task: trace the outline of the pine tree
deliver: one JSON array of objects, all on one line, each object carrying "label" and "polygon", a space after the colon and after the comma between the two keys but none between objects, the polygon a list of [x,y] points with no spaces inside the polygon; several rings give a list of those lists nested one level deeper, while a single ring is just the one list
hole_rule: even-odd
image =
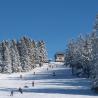
[{"label": "pine tree", "polygon": [[31,63],[34,65],[31,67],[35,68],[36,66],[36,64],[38,60],[37,56],[37,52],[36,49],[37,51],[36,41],[32,40],[34,41],[31,41]]},{"label": "pine tree", "polygon": [[2,69],[4,65],[3,64],[3,51],[2,42],[0,42],[0,72],[2,72]]},{"label": "pine tree", "polygon": [[91,74],[91,70],[92,64],[91,66],[92,57],[92,53],[91,55],[92,51],[92,45],[91,40],[89,35],[87,35],[85,40],[83,54],[83,63],[84,61],[83,66],[84,74],[86,74],[88,78],[89,78]]},{"label": "pine tree", "polygon": [[2,69],[3,67],[2,72],[7,73],[11,73],[12,71],[11,66],[11,62],[10,49],[10,43],[8,41],[4,41],[2,42],[3,54],[3,65]]},{"label": "pine tree", "polygon": [[91,70],[92,73],[92,78],[93,82],[92,87],[96,90],[98,91],[98,15],[96,15],[96,18],[93,30],[91,38],[92,38],[92,66],[93,64],[92,71]]},{"label": "pine tree", "polygon": [[35,52],[34,49],[35,48],[34,43],[35,45],[34,41],[33,41],[29,38],[25,37],[25,43],[27,47],[29,60],[29,66],[31,66],[31,68],[34,68],[35,66],[34,53]]},{"label": "pine tree", "polygon": [[21,38],[21,39],[18,43],[19,54],[20,56],[21,68],[22,66],[23,71],[27,71],[31,69],[30,65],[30,61],[28,53],[28,49],[25,42],[25,37]]},{"label": "pine tree", "polygon": [[12,68],[12,72],[20,72],[22,70],[20,60],[19,52],[17,46],[17,42],[14,40],[12,40],[11,43],[11,48],[10,46],[11,54],[11,59],[12,63],[11,64]]},{"label": "pine tree", "polygon": [[92,45],[91,42],[90,37],[86,37],[85,39],[80,36],[76,41],[72,40],[68,45],[68,47],[66,57],[66,62],[68,65],[69,63],[72,68],[72,73],[77,75],[81,75],[79,74],[83,75],[83,74],[88,76],[89,77],[90,76],[90,72],[91,68],[90,70],[91,66],[90,67],[91,63],[90,65],[91,61],[91,55],[92,51],[91,53],[92,49]]},{"label": "pine tree", "polygon": [[42,39],[42,41],[39,41],[37,45],[38,49],[39,57],[40,64],[41,66],[43,62],[44,64],[47,60],[47,53],[45,45],[45,43]]}]

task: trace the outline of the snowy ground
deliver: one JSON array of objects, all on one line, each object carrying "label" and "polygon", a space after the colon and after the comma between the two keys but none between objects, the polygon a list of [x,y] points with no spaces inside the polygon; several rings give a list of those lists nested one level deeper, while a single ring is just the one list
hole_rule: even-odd
[{"label": "snowy ground", "polygon": [[[52,63],[51,65],[55,66],[53,68],[49,68],[49,66],[47,64],[40,68],[41,67],[36,68],[32,71],[24,73],[16,73],[7,75],[5,74],[0,74],[0,98],[9,98],[13,97],[14,98],[98,98],[98,95],[97,95],[93,92],[90,90],[90,81],[84,78],[78,78],[71,75],[71,71],[70,68],[66,68],[60,63]],[[23,94],[21,94],[18,92],[18,88],[21,87],[23,90]],[[12,96],[10,96],[10,91],[13,90],[14,90],[14,95]],[[35,83],[34,87],[32,87],[32,81],[36,82]],[[55,72],[56,74],[56,76],[53,76],[52,73]],[[24,76],[23,77],[21,80],[20,75]],[[26,85],[27,87],[27,88],[25,87]],[[35,76],[34,74],[35,71]],[[48,67],[48,71],[47,69]]]}]

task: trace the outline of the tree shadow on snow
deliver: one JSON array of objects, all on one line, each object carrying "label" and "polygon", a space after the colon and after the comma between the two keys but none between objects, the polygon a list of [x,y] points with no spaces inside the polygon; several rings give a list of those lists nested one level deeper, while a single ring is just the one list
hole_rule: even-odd
[{"label": "tree shadow on snow", "polygon": [[[71,79],[75,77],[73,76],[72,75],[70,69],[67,69],[63,68],[61,69],[54,70],[46,71],[42,72],[44,73],[36,73],[35,76],[32,72],[32,74],[29,74],[25,76],[23,76],[22,80],[41,80],[54,79]],[[9,77],[10,80],[18,80],[21,78],[19,77]],[[53,76],[53,72],[57,73],[56,74],[56,76]],[[68,74],[69,74],[69,75],[68,76]]]},{"label": "tree shadow on snow", "polygon": [[[71,79],[75,77],[71,75],[71,70],[65,69],[63,67],[62,69],[52,70],[51,71],[43,72],[43,73],[36,73],[36,75],[30,74],[24,77],[23,79],[25,80],[46,80],[46,79]],[[56,76],[53,76],[53,72],[55,72]],[[69,75],[66,75],[66,74],[69,73]],[[67,73],[66,73],[66,70],[67,70]],[[68,72],[68,71],[70,71]],[[65,74],[65,75],[64,75]]]},{"label": "tree shadow on snow", "polygon": [[80,79],[75,80],[69,79],[66,81],[67,80],[63,81],[65,80],[61,81],[62,80],[53,81],[49,80],[51,81],[47,81],[43,82],[43,80],[41,83],[41,81],[37,83],[44,85],[50,85],[63,86],[81,86],[86,87],[90,86],[91,82],[89,80],[85,80],[84,78],[84,80]]},{"label": "tree shadow on snow", "polygon": [[12,90],[16,92],[18,91],[18,88],[12,88],[0,87],[0,91],[9,92]]},{"label": "tree shadow on snow", "polygon": [[49,95],[49,93],[53,94],[57,93],[58,94],[66,94],[79,95],[83,95],[94,96],[98,96],[98,94],[96,94],[90,90],[84,89],[65,89],[51,88],[42,88],[40,89],[24,89],[24,92],[29,93],[27,92],[38,93],[48,93]]}]

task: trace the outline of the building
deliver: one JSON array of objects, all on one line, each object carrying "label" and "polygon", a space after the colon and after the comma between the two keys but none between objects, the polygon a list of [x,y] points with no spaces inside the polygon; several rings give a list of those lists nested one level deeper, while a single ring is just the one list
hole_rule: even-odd
[{"label": "building", "polygon": [[55,57],[55,62],[64,62],[65,60],[65,53],[63,52],[57,52],[54,57]]}]

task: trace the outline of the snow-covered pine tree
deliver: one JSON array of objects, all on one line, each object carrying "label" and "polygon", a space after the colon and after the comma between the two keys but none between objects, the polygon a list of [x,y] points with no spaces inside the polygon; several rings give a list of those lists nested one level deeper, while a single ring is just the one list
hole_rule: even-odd
[{"label": "snow-covered pine tree", "polygon": [[39,41],[37,44],[39,56],[39,59],[40,63],[45,63],[47,60],[47,53],[45,43],[42,39],[42,41]]},{"label": "snow-covered pine tree", "polygon": [[98,37],[95,37],[97,38],[93,41],[92,52],[92,58],[93,56],[92,60],[92,64],[91,77],[93,81],[92,87],[96,90],[96,87],[98,91]]},{"label": "snow-covered pine tree", "polygon": [[31,69],[29,56],[28,53],[28,49],[25,42],[25,37],[23,37],[19,40],[21,41],[18,41],[18,48],[20,57],[20,61],[21,65],[23,71],[27,71]]},{"label": "snow-covered pine tree", "polygon": [[72,68],[72,74],[74,74],[74,70],[75,60],[74,61],[75,54],[74,56],[75,52],[75,42],[76,41],[72,40],[68,43],[67,47],[66,54],[65,53],[66,57],[65,59],[67,66],[73,67]]},{"label": "snow-covered pine tree", "polygon": [[35,68],[36,66],[36,62],[37,64],[36,60],[38,60],[36,56],[37,56],[36,53],[37,55],[36,47],[37,49],[35,40],[32,40],[31,44],[31,48],[32,54],[31,55],[32,59],[31,57],[31,63],[34,65],[31,67]]},{"label": "snow-covered pine tree", "polygon": [[32,69],[33,68],[35,67],[34,54],[35,50],[34,52],[35,45],[34,47],[34,40],[32,44],[32,40],[30,38],[24,37],[25,43],[27,48],[29,60],[29,65]]},{"label": "snow-covered pine tree", "polygon": [[3,64],[3,51],[2,42],[0,42],[0,72],[2,72],[2,69],[4,65]]},{"label": "snow-covered pine tree", "polygon": [[11,53],[10,54],[11,56],[11,60],[12,72],[20,72],[22,70],[20,60],[19,52],[17,48],[17,44],[16,40],[13,40],[9,43],[11,43],[11,48],[10,46]]},{"label": "snow-covered pine tree", "polygon": [[93,77],[93,87],[96,91],[96,87],[98,91],[98,15],[96,15],[96,18],[93,31],[92,43],[93,43],[92,49],[93,59],[92,63],[93,65],[93,69],[92,73]]},{"label": "snow-covered pine tree", "polygon": [[2,43],[0,41],[0,64],[2,64],[2,58],[3,60],[2,56],[3,58],[2,54],[3,56],[2,51]]},{"label": "snow-covered pine tree", "polygon": [[44,42],[42,39],[41,44],[41,48],[43,56],[43,63],[47,62],[48,60],[48,56],[46,46],[45,40]]},{"label": "snow-covered pine tree", "polygon": [[40,64],[39,54],[40,56],[40,54],[38,46],[38,42],[36,41],[31,44],[33,44],[35,48],[34,49],[34,54],[35,60],[35,64],[38,65]]},{"label": "snow-covered pine tree", "polygon": [[96,37],[96,33],[94,32],[92,32],[90,37],[92,49],[91,52],[91,56],[90,69],[91,67],[90,74],[90,78],[93,79],[94,79],[96,75],[94,74],[96,73],[95,71],[95,67],[96,63],[95,65],[96,59],[96,54],[97,50],[96,52],[97,46],[96,48],[97,44],[96,46],[97,43],[96,40],[97,42]]},{"label": "snow-covered pine tree", "polygon": [[11,73],[12,72],[11,63],[10,49],[10,43],[7,41],[3,41],[2,43],[2,47],[3,51],[2,49],[3,53],[3,62],[2,60],[3,63],[2,72],[7,73]]},{"label": "snow-covered pine tree", "polygon": [[91,74],[91,69],[92,63],[91,65],[92,57],[92,46],[91,39],[89,35],[86,35],[86,36],[83,48],[84,48],[83,51],[82,55],[83,59],[83,70],[85,75],[89,78]]},{"label": "snow-covered pine tree", "polygon": [[75,66],[76,72],[75,72],[77,76],[79,76],[83,74],[83,50],[84,42],[84,38],[80,35],[77,39],[75,45],[75,58],[74,56]]},{"label": "snow-covered pine tree", "polygon": [[68,65],[69,63],[72,68],[72,73],[78,75],[79,75],[82,74],[80,75],[87,74],[85,75],[89,76],[90,66],[91,58],[91,54],[92,48],[91,41],[89,37],[87,37],[84,39],[83,37],[79,36],[77,40],[75,41],[72,40],[68,45],[68,47],[66,57],[66,61]]}]

